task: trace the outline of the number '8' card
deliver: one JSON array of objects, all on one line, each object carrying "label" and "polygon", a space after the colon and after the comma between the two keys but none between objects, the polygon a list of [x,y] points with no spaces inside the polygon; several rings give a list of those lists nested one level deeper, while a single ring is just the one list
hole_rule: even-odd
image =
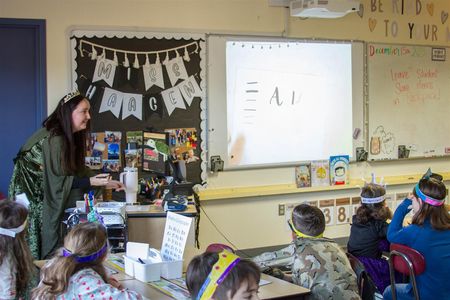
[{"label": "number '8' card", "polygon": [[336,225],[345,224],[351,223],[350,222],[351,215],[350,208],[350,198],[338,198],[340,199],[336,199]]}]

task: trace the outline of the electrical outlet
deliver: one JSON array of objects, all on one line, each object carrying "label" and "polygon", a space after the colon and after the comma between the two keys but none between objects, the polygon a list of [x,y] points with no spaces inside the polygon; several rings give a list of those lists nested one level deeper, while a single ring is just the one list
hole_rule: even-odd
[{"label": "electrical outlet", "polygon": [[284,216],[285,214],[285,204],[279,204],[278,207],[278,215],[280,216]]}]

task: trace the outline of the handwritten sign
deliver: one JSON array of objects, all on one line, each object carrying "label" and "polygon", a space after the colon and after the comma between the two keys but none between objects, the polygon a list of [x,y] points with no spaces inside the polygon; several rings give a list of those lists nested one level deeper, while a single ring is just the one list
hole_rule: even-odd
[{"label": "handwritten sign", "polygon": [[162,247],[161,250],[161,254],[164,260],[182,260],[184,251],[192,220],[192,218],[180,215],[172,212],[168,212],[167,215],[164,234]]}]

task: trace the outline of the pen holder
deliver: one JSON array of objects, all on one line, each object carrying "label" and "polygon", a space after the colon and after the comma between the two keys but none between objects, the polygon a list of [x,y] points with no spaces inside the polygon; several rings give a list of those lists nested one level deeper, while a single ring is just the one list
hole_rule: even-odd
[{"label": "pen holder", "polygon": [[145,282],[149,282],[156,281],[160,280],[161,274],[161,268],[163,263],[155,263],[150,260],[146,259],[142,259],[142,262],[126,256],[124,256],[125,268],[125,273],[130,276],[132,276],[141,281]]}]

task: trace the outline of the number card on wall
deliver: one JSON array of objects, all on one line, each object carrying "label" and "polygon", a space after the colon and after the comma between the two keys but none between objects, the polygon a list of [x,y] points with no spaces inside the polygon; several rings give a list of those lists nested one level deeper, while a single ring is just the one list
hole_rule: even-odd
[{"label": "number card on wall", "polygon": [[325,222],[327,226],[334,225],[335,223],[334,217],[335,213],[335,200],[333,199],[329,200],[320,200],[319,203],[319,207],[322,211],[324,214],[325,218]]},{"label": "number card on wall", "polygon": [[358,195],[358,197],[352,197],[351,206],[352,204],[352,216],[355,215],[357,210],[361,204],[361,199]]},{"label": "number card on wall", "polygon": [[161,254],[164,260],[182,260],[184,251],[192,220],[192,218],[180,215],[172,212],[168,212],[167,215],[164,233],[163,242],[161,250]]},{"label": "number card on wall", "polygon": [[351,223],[350,222],[350,198],[338,198],[340,199],[336,199],[336,225],[345,224]]}]

